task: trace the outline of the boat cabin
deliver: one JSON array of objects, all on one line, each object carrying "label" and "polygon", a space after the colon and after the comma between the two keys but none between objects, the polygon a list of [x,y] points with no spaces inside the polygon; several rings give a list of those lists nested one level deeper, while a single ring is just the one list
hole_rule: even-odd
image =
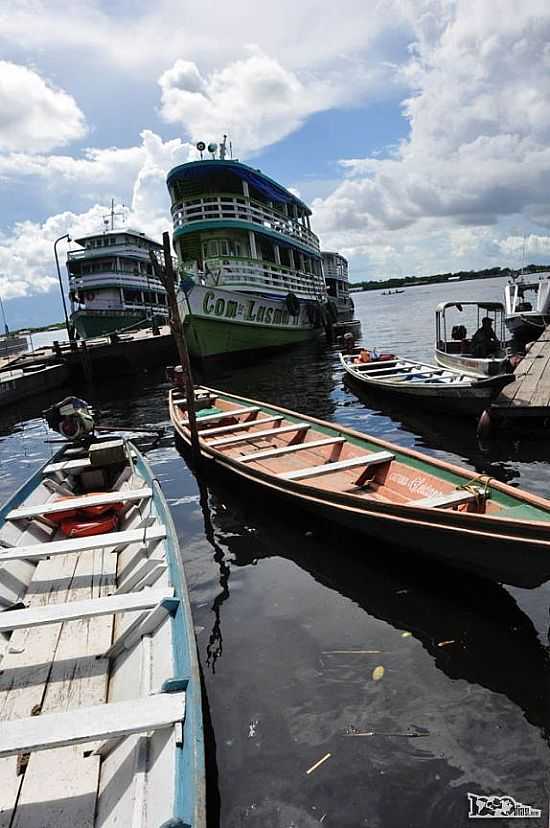
[{"label": "boat cabin", "polygon": [[[445,367],[456,368],[467,374],[478,376],[492,376],[503,373],[508,373],[508,360],[506,348],[504,318],[505,312],[503,304],[499,302],[445,302],[438,305],[435,312],[435,357],[438,364]],[[476,333],[482,329],[485,318],[492,320],[490,326],[495,336],[491,348],[485,350],[475,339]]]}]

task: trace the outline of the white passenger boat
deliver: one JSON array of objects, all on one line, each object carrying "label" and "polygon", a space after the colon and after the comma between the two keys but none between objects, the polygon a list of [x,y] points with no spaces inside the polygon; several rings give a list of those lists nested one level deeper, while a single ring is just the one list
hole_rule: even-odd
[{"label": "white passenger boat", "polygon": [[194,357],[204,358],[292,346],[318,336],[328,322],[326,285],[323,278],[319,240],[310,227],[311,210],[293,193],[257,169],[226,157],[225,141],[216,157],[217,145],[211,145],[212,158],[182,164],[169,171],[167,182],[172,202],[173,242],[178,257],[180,277],[178,303],[190,352]]},{"label": "white passenger boat", "polygon": [[529,274],[521,274],[516,279],[512,279],[505,287],[505,305],[506,315],[505,322],[508,329],[516,338],[523,342],[529,342],[537,339],[550,322],[550,271]]},{"label": "white passenger boat", "polygon": [[[464,302],[445,302],[438,305],[435,312],[435,344],[434,348],[436,362],[443,367],[456,369],[466,374],[481,377],[509,373],[511,369],[506,348],[504,321],[504,305],[499,302],[483,302],[468,301]],[[489,317],[492,322],[492,328],[496,336],[495,351],[490,356],[477,354],[472,346],[472,338],[481,327],[483,317]],[[462,317],[457,317],[457,313],[463,315],[465,307],[469,311]]]},{"label": "white passenger boat", "polygon": [[186,826],[205,828],[204,762],[200,680],[193,625],[175,528],[158,483],[136,447],[120,440],[83,447],[66,445],[25,483],[0,510],[0,608],[1,665],[0,678],[0,808],[3,824],[28,828],[61,828],[121,826]]},{"label": "white passenger boat", "polygon": [[125,226],[116,227],[114,206],[103,230],[75,239],[80,248],[69,251],[67,259],[71,306],[71,321],[78,335],[84,339],[138,328],[153,324],[160,325],[165,324],[168,316],[165,289],[153,274],[149,251],[161,252],[162,246],[142,232]]},{"label": "white passenger boat", "polygon": [[432,409],[445,409],[458,414],[465,414],[479,415],[506,384],[514,380],[513,374],[503,374],[493,377],[476,377],[451,369],[446,369],[429,364],[401,358],[397,356],[383,360],[375,358],[363,363],[359,355],[339,353],[339,359],[347,377],[364,389],[381,393],[389,397],[409,401],[418,406],[424,405]]},{"label": "white passenger boat", "polygon": [[321,251],[322,267],[328,295],[329,305],[333,307],[336,315],[336,322],[347,322],[353,320],[354,304],[350,294],[348,271],[348,262],[340,253],[329,251]]}]

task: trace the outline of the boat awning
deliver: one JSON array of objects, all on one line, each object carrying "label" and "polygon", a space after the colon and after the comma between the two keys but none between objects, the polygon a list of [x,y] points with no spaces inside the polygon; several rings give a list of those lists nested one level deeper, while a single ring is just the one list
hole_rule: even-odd
[{"label": "boat awning", "polygon": [[172,169],[167,176],[167,182],[168,186],[176,180],[186,179],[190,180],[203,178],[207,175],[218,172],[229,172],[246,181],[270,200],[285,203],[292,203],[298,205],[309,215],[311,211],[298,197],[281,185],[261,172],[237,161],[203,160],[204,161],[189,162]]},{"label": "boat awning", "polygon": [[463,306],[475,306],[482,310],[491,311],[499,311],[504,312],[504,305],[500,302],[488,302],[466,301],[461,302],[445,302],[441,303],[436,306],[436,312],[440,313],[450,308],[455,308],[459,311],[462,311]]}]

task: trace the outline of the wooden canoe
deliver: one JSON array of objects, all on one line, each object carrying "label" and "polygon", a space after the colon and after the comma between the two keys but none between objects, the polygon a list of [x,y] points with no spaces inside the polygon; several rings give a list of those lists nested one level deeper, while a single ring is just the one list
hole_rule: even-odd
[{"label": "wooden canoe", "polygon": [[[205,459],[260,489],[269,498],[276,495],[302,508],[318,513],[363,534],[405,547],[495,580],[526,587],[536,586],[550,578],[550,501],[429,456],[344,427],[268,404],[202,386],[196,390],[201,453]],[[185,446],[191,446],[185,399],[177,388],[169,393],[170,417]]]},{"label": "wooden canoe", "polygon": [[357,355],[339,353],[339,359],[348,379],[364,388],[396,399],[407,400],[419,406],[423,404],[433,408],[449,410],[454,413],[480,415],[504,386],[515,380],[513,374],[503,374],[493,377],[477,377],[454,370],[395,356],[392,360],[373,360],[365,363],[359,362]]},{"label": "wooden canoe", "polygon": [[[159,484],[136,447],[118,440],[118,459],[88,455],[85,449],[66,447],[34,474],[0,510],[0,710],[0,807],[5,824],[46,828],[137,826],[151,828],[171,824],[205,828],[205,780],[201,686],[193,623],[175,528]],[[113,509],[117,515],[118,529],[68,538],[66,519],[74,529],[89,521],[108,524]]]}]

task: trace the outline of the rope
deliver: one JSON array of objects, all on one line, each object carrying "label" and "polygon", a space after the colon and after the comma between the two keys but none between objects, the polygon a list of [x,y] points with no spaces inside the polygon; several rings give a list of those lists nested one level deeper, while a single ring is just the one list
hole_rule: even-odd
[{"label": "rope", "polygon": [[[457,487],[457,490],[466,490],[475,495],[478,500],[478,504],[489,497],[489,485],[492,478],[488,475],[484,474],[480,474],[469,481]],[[478,483],[484,486],[482,490],[475,484]]]}]

